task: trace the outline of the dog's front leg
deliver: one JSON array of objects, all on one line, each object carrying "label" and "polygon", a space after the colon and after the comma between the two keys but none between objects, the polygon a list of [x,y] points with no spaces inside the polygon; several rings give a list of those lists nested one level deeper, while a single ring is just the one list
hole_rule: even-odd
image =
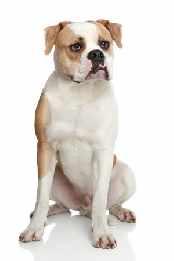
[{"label": "dog's front leg", "polygon": [[52,184],[52,180],[55,169],[56,161],[56,152],[52,149],[48,143],[44,142],[38,142],[38,156],[37,154],[38,162],[38,182],[37,199],[33,216],[32,217],[29,225],[19,237],[20,241],[26,242],[40,240],[43,234],[45,224],[48,211],[49,203],[49,197],[50,189]]},{"label": "dog's front leg", "polygon": [[106,209],[107,203],[107,199],[109,186],[113,161],[113,151],[109,149],[104,149],[102,150],[98,150],[94,152],[94,176],[93,193],[92,214],[93,236],[93,242],[95,247],[104,248],[112,248],[116,247],[116,242],[114,238],[110,232],[109,231],[107,224]]}]

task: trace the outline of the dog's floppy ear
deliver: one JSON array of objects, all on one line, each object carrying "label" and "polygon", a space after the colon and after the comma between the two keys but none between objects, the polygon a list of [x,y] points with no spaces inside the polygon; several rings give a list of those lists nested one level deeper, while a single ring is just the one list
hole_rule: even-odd
[{"label": "dog's floppy ear", "polygon": [[57,39],[58,34],[66,25],[70,23],[71,22],[65,21],[64,22],[60,22],[59,24],[53,26],[49,26],[46,28],[45,29],[45,54],[48,55],[51,51],[56,42],[56,37]]},{"label": "dog's floppy ear", "polygon": [[112,38],[115,42],[119,48],[122,48],[122,41],[121,43],[122,38],[121,25],[117,23],[112,23],[108,20],[105,20],[101,19],[96,21],[96,22],[100,23],[105,26],[105,27],[110,33]]}]

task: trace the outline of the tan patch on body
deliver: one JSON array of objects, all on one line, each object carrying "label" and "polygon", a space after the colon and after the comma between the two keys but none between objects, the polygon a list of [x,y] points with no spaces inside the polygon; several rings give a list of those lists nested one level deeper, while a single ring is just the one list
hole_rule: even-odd
[{"label": "tan patch on body", "polygon": [[35,113],[35,133],[37,137],[38,141],[37,148],[37,158],[38,172],[38,176],[41,177],[46,175],[50,159],[52,155],[52,150],[50,146],[47,142],[45,134],[45,130],[47,123],[48,125],[49,117],[48,102],[46,96],[43,94],[42,94],[39,100]]},{"label": "tan patch on body", "polygon": [[48,102],[46,96],[43,94],[41,94],[41,96],[38,102],[35,112],[35,133],[39,142],[45,142],[46,139],[45,134],[45,127],[48,122],[49,118],[48,106]]},{"label": "tan patch on body", "polygon": [[51,159],[52,159],[52,154],[53,152],[49,144],[47,143],[42,143],[44,142],[40,143],[38,141],[37,150],[37,158],[38,172],[38,176],[41,177],[42,177],[48,174],[48,171]]}]

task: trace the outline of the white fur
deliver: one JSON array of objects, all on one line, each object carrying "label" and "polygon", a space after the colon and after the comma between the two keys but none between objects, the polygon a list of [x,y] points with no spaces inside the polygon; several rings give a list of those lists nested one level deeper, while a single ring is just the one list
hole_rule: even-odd
[{"label": "white fur", "polygon": [[[69,83],[59,79],[55,72],[48,81],[44,90],[44,92],[48,100],[52,121],[47,127],[46,131],[49,141],[55,149],[60,151],[61,160],[64,164],[64,167],[66,171],[66,175],[75,183],[83,190],[84,184],[86,184],[90,181],[91,177],[88,177],[91,172],[91,164],[90,164],[94,151],[101,150],[111,150],[113,154],[114,142],[117,135],[117,106],[114,98],[112,89],[108,81],[90,81],[83,84],[84,85],[73,86],[74,83]],[[79,182],[74,179],[85,179],[84,182]],[[83,171],[83,175],[79,174]]]}]

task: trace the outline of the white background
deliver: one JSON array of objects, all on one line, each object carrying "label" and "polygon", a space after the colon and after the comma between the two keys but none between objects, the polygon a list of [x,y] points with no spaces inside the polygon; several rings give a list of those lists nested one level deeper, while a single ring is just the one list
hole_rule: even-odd
[{"label": "white background", "polygon": [[[0,224],[1,246],[1,260],[33,261],[48,260],[96,260],[126,260],[130,261],[159,260],[172,260],[173,252],[173,233],[174,211],[173,207],[174,189],[174,115],[174,22],[172,1],[113,0],[53,1],[49,0],[11,1],[1,1],[0,12],[0,109],[0,117],[1,123],[0,134],[0,149],[1,157],[0,166],[1,220]],[[46,57],[43,52],[44,48],[43,28],[63,20],[80,21],[104,18],[121,23],[123,27],[123,50],[116,50],[116,60],[114,86],[119,106],[120,125],[119,135],[116,145],[117,156],[131,165],[136,175],[138,189],[136,194],[126,205],[137,212],[137,226],[119,224],[113,229],[118,241],[118,248],[112,251],[93,249],[90,244],[90,221],[76,216],[70,217],[63,215],[51,219],[46,229],[43,241],[39,243],[29,244],[18,244],[18,237],[29,221],[28,215],[33,208],[35,201],[37,184],[36,163],[36,142],[33,125],[35,108],[41,91],[47,78],[53,69],[52,56]]]}]

